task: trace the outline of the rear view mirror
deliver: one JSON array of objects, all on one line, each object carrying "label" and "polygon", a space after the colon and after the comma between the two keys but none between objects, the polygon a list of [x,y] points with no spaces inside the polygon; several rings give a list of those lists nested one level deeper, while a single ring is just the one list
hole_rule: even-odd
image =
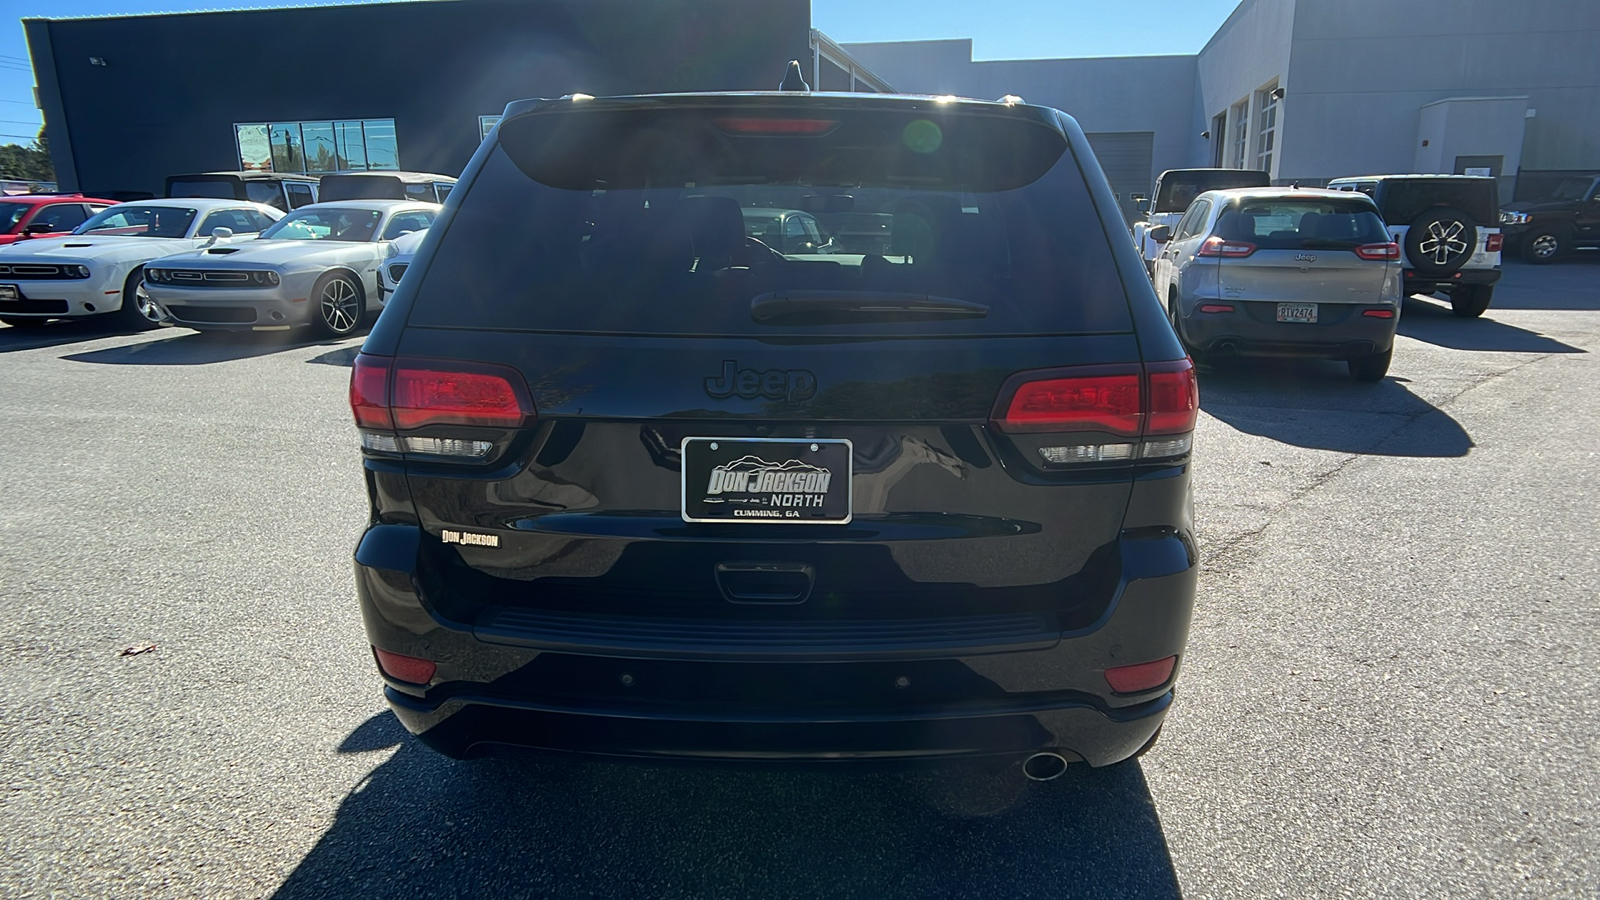
[{"label": "rear view mirror", "polygon": [[229,228],[220,226],[212,230],[211,235],[214,240],[221,241],[231,239],[235,233]]},{"label": "rear view mirror", "polygon": [[801,198],[800,209],[809,213],[836,214],[850,212],[854,207],[854,196],[845,194],[822,195],[818,194],[808,194]]},{"label": "rear view mirror", "polygon": [[24,230],[24,235],[35,235],[52,233],[55,229],[53,224],[47,223],[35,223],[27,226]]},{"label": "rear view mirror", "polygon": [[1147,198],[1141,198],[1135,198],[1135,203],[1137,210],[1143,213],[1148,213],[1152,207],[1151,201]]},{"label": "rear view mirror", "polygon": [[1170,241],[1172,237],[1171,225],[1159,225],[1149,231],[1149,236],[1151,240],[1157,243],[1166,243]]}]

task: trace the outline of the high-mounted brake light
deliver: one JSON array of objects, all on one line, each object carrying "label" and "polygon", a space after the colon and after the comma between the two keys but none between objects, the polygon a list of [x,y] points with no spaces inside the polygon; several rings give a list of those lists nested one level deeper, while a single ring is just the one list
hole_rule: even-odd
[{"label": "high-mounted brake light", "polygon": [[1361,245],[1353,249],[1358,258],[1369,260],[1378,260],[1395,261],[1401,259],[1401,251],[1399,245],[1394,242]]},{"label": "high-mounted brake light", "polygon": [[1204,241],[1196,255],[1200,257],[1217,258],[1243,258],[1251,255],[1258,249],[1256,244],[1240,241],[1228,241],[1218,236],[1212,236]]},{"label": "high-mounted brake light", "polygon": [[725,117],[712,120],[714,124],[723,131],[735,134],[757,136],[821,136],[834,130],[840,123],[836,120],[796,118],[763,118]]},{"label": "high-mounted brake light", "polygon": [[1501,252],[1503,248],[1503,234],[1499,233],[1494,233],[1486,236],[1485,251],[1490,253]]}]

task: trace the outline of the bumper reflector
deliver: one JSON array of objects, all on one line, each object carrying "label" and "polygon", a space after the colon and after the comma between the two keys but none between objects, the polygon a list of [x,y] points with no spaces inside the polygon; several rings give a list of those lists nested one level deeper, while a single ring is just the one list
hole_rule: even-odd
[{"label": "bumper reflector", "polygon": [[433,661],[402,655],[374,647],[373,651],[379,667],[384,673],[397,680],[414,684],[429,684],[436,670],[436,665]]},{"label": "bumper reflector", "polygon": [[1388,309],[1370,309],[1363,311],[1362,316],[1367,317],[1386,319],[1391,319],[1395,317],[1395,311]]},{"label": "bumper reflector", "polygon": [[1110,668],[1105,671],[1105,678],[1113,690],[1119,693],[1135,693],[1150,690],[1165,684],[1172,676],[1177,657],[1173,656],[1158,660],[1134,665]]},{"label": "bumper reflector", "polygon": [[1235,311],[1233,305],[1221,304],[1204,304],[1199,307],[1199,311],[1203,313],[1213,314],[1222,313],[1232,313]]}]

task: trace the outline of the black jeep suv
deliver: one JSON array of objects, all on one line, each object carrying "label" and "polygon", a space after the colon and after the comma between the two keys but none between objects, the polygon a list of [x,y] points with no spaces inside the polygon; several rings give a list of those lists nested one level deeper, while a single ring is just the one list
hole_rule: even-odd
[{"label": "black jeep suv", "polygon": [[1600,175],[1564,179],[1546,200],[1514,203],[1500,212],[1500,220],[1507,241],[1520,250],[1523,260],[1536,264],[1547,264],[1563,257],[1572,249],[1582,247],[1600,247]]},{"label": "black jeep suv", "polygon": [[[456,757],[493,744],[638,756],[756,759],[1015,757],[1032,778],[1054,777],[1070,762],[1111,765],[1151,745],[1169,706],[1191,617],[1196,575],[1189,465],[1198,401],[1195,375],[1142,271],[1108,186],[1077,123],[1059,111],[1020,104],[786,93],[576,98],[516,102],[472,161],[355,363],[350,396],[361,440],[372,518],[354,555],[361,608],[388,699],[403,724],[434,748]],[[788,254],[746,231],[746,209],[810,212],[820,233],[869,215],[886,217],[886,242],[864,250],[823,233]]]}]

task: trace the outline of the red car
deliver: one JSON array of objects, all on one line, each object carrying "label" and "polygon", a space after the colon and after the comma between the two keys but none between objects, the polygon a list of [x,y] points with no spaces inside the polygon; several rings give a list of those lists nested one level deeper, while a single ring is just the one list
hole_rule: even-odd
[{"label": "red car", "polygon": [[33,195],[0,196],[0,246],[7,245],[37,234],[66,234],[116,201],[85,197],[80,194]]}]

